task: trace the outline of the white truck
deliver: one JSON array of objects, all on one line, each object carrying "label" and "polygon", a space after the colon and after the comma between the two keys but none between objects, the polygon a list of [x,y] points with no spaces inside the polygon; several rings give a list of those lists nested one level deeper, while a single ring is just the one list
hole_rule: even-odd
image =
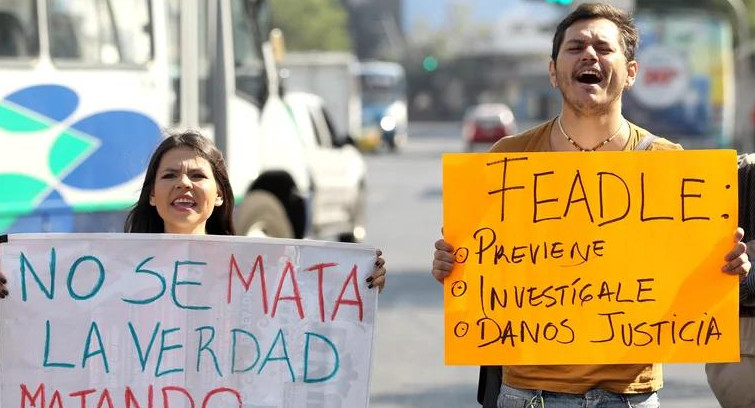
[{"label": "white truck", "polygon": [[310,52],[295,52],[287,53],[281,64],[283,75],[283,86],[287,92],[303,92],[317,95],[324,100],[325,106],[331,114],[339,138],[348,135],[354,138],[358,138],[362,131],[361,104],[361,95],[359,81],[359,63],[353,54],[345,52],[327,52],[314,51]]},{"label": "white truck", "polygon": [[0,211],[0,233],[57,231],[62,232],[121,231],[125,212],[136,200],[148,158],[168,128],[193,128],[212,138],[224,153],[236,199],[237,230],[244,234],[283,237],[305,237],[318,230],[312,220],[328,218],[314,200],[311,167],[294,118],[280,96],[279,80],[268,35],[270,18],[268,0],[134,0],[126,2],[111,0],[0,0]]},{"label": "white truck", "polygon": [[314,192],[313,205],[326,210],[314,214],[313,224],[317,235],[334,236],[340,241],[351,242],[360,242],[365,238],[366,166],[361,154],[349,137],[339,136],[323,99],[314,94],[295,92],[287,92],[284,98],[298,125],[301,138],[304,143],[308,163],[317,164],[310,167]]}]

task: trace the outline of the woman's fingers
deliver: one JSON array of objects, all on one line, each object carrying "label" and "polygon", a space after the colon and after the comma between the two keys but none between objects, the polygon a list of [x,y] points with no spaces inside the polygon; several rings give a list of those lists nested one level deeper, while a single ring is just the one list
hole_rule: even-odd
[{"label": "woman's fingers", "polygon": [[383,290],[385,283],[385,276],[387,271],[385,267],[385,260],[382,256],[382,251],[379,249],[376,250],[377,259],[375,263],[375,271],[365,280],[368,284],[368,288],[378,287],[379,294]]}]

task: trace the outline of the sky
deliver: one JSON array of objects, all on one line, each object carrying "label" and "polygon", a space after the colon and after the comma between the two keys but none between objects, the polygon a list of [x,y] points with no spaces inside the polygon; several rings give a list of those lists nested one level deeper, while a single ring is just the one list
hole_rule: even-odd
[{"label": "sky", "polygon": [[[449,23],[453,24],[452,5],[461,5],[469,11],[471,23],[462,32],[454,33],[452,44],[446,44],[450,53],[507,52],[514,53],[549,52],[553,32],[558,21],[569,12],[570,8],[547,3],[543,0],[403,0],[403,29],[411,41],[424,42],[432,32],[447,30],[451,27]],[[481,32],[488,32],[487,37],[478,37]],[[418,29],[421,24],[425,29]]]},{"label": "sky", "polygon": [[403,27],[406,32],[411,33],[413,26],[419,19],[423,19],[435,27],[441,26],[446,20],[446,12],[450,4],[459,3],[472,6],[472,17],[475,21],[492,24],[508,15],[525,15],[534,18],[540,18],[558,13],[564,9],[559,6],[547,4],[542,0],[403,0]]}]

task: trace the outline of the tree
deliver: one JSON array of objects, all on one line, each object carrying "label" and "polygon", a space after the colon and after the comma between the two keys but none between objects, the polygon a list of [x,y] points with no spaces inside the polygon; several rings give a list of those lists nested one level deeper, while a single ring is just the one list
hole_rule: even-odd
[{"label": "tree", "polygon": [[751,33],[755,33],[755,0],[744,0],[745,5],[748,9],[748,13],[750,25],[750,29]]},{"label": "tree", "polygon": [[272,0],[272,10],[273,26],[281,29],[285,36],[287,49],[294,51],[314,50],[337,51],[351,51],[352,45],[348,29],[348,14],[339,0]]}]

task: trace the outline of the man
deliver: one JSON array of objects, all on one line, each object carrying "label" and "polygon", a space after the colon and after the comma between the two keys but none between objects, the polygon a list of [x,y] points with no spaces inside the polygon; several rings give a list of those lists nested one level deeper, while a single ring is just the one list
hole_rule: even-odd
[{"label": "man", "polygon": [[[722,408],[748,408],[755,407],[755,344],[755,274],[751,273],[740,278],[740,363],[730,363],[706,364],[706,371],[708,382]],[[747,253],[750,258],[755,257],[755,203],[755,154],[739,155],[739,224],[748,231],[744,239],[747,243]]]},{"label": "man", "polygon": [[[621,114],[623,92],[634,84],[639,67],[634,57],[638,42],[638,32],[630,16],[622,10],[606,4],[582,4],[560,23],[554,36],[549,72],[552,86],[557,87],[562,94],[562,111],[557,118],[518,135],[502,139],[491,148],[490,152],[573,151],[626,151],[638,148],[648,150],[676,150],[682,147],[665,139],[649,136],[649,132],[628,122]],[[657,364],[624,364],[620,365],[579,365],[511,366],[488,368],[481,374],[481,389],[478,395],[484,407],[599,407],[603,408],[626,407],[654,408],[660,406],[656,392],[662,385],[661,365]],[[453,268],[453,247],[443,239],[436,241],[432,274],[441,283]],[[745,253],[745,245],[740,241],[744,232],[740,229],[736,232],[734,249],[726,256],[725,272],[745,275],[750,266]]]}]

